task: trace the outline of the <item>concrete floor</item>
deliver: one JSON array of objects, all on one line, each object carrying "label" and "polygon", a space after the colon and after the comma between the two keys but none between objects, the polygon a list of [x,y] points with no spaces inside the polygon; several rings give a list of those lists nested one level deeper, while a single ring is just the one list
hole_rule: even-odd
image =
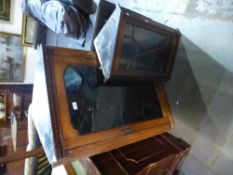
[{"label": "concrete floor", "polygon": [[176,61],[171,79],[165,83],[165,87],[173,115],[176,124],[176,128],[172,133],[183,138],[192,145],[192,149],[180,167],[181,174],[190,175],[233,175],[233,48],[232,44],[233,38],[233,0],[142,0],[131,0],[125,1],[115,0],[111,0],[111,2],[119,3],[124,6],[169,26],[180,29],[182,37],[178,52]]},{"label": "concrete floor", "polygon": [[[233,115],[233,74],[227,70],[221,65],[216,62],[208,55],[186,38],[183,37],[179,51],[172,79],[166,83],[166,89],[170,104],[176,124],[175,134],[187,140],[192,146],[192,148],[186,160],[181,168],[185,174],[206,175],[213,175],[217,174],[222,175],[232,175],[233,171]],[[187,54],[188,51],[192,52],[193,58]],[[187,46],[190,50],[186,49]]]}]

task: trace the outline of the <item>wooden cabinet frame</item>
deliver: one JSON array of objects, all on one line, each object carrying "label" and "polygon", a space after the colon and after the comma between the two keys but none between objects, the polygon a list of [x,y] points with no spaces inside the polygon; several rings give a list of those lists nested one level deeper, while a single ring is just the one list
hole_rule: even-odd
[{"label": "wooden cabinet frame", "polygon": [[[111,150],[118,147],[133,143],[137,141],[157,135],[174,128],[174,124],[172,119],[171,114],[163,87],[160,83],[155,83],[155,90],[159,100],[163,114],[162,118],[132,124],[124,125],[120,127],[96,132],[84,135],[80,135],[77,130],[73,128],[71,123],[64,81],[64,72],[67,67],[71,65],[82,65],[94,67],[98,67],[98,64],[96,54],[92,52],[86,52],[59,48],[43,47],[46,80],[47,84],[48,96],[52,125],[56,154],[58,161],[69,159],[70,160],[85,156],[90,156],[99,153]],[[129,128],[134,130],[133,132],[128,134],[122,134],[124,130]]]},{"label": "wooden cabinet frame", "polygon": [[[104,68],[105,72],[109,72],[109,77],[118,79],[118,78],[130,80],[131,79],[135,80],[140,80],[144,81],[146,79],[152,80],[150,79],[159,80],[165,80],[169,79],[171,74],[175,59],[176,53],[178,48],[181,35],[178,29],[174,29],[160,23],[156,22],[149,18],[128,9],[119,6],[120,11],[119,18],[114,19],[115,21],[117,30],[112,32],[112,36],[116,36],[109,39],[104,39],[106,34],[105,30],[102,31],[97,35],[98,41],[96,41],[95,46],[99,55],[100,62],[101,64],[106,62],[105,57],[101,57],[102,54],[100,50],[105,49],[101,47],[108,44],[110,39],[114,46],[112,53],[108,53],[110,66],[100,65]],[[128,24],[151,32],[160,35],[162,35],[167,38],[167,45],[163,49],[162,54],[166,53],[168,54],[160,59],[164,61],[162,65],[162,71],[156,71],[148,70],[147,68],[141,69],[127,70],[121,69],[121,58],[123,49],[122,49],[124,41],[124,36],[127,30],[127,26]],[[154,46],[149,49],[139,41],[134,38],[134,42],[145,50],[138,53],[131,53],[131,55],[125,57],[129,60],[133,58],[143,57],[142,60],[148,59],[148,53],[152,54],[154,59],[159,56],[153,53],[159,50],[161,51],[161,46]],[[129,51],[133,47],[125,46]],[[161,39],[158,35],[157,38],[161,43]],[[149,42],[156,43],[153,39]],[[146,36],[144,41],[147,41]],[[107,25],[108,21],[106,24],[103,28]],[[110,52],[109,50],[105,52]]]},{"label": "wooden cabinet frame", "polygon": [[[158,79],[165,80],[169,79],[175,59],[175,57],[181,36],[179,30],[176,30],[156,22],[151,20],[150,19],[138,14],[128,10],[129,9],[122,8],[121,21],[119,26],[115,52],[111,74],[114,77],[124,77],[130,79],[134,78],[149,79]],[[138,70],[134,71],[123,71],[119,69],[121,50],[121,46],[123,39],[126,26],[127,23],[130,24],[158,33],[165,35],[171,38],[172,43],[168,60],[168,62],[165,66],[166,70],[160,73],[156,72]]]}]

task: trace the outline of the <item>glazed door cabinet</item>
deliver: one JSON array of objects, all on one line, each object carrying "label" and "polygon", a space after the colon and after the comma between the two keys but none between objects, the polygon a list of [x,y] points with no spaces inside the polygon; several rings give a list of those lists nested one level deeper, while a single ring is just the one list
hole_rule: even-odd
[{"label": "glazed door cabinet", "polygon": [[125,8],[116,5],[114,11],[98,34],[94,41],[95,48],[106,80],[110,78],[124,78],[128,80],[143,80],[147,79],[162,80],[166,80],[170,77],[172,70],[181,35],[178,29],[174,29],[163,24],[154,21],[147,17]]},{"label": "glazed door cabinet", "polygon": [[58,161],[70,160],[85,156],[90,156],[107,151],[145,139],[172,129],[174,125],[164,90],[162,84],[154,81],[141,83],[135,82],[127,83],[119,81],[105,84],[101,72],[98,67],[97,55],[93,52],[87,52],[65,49],[48,47],[44,47],[43,52],[46,80],[54,143],[56,154]]}]

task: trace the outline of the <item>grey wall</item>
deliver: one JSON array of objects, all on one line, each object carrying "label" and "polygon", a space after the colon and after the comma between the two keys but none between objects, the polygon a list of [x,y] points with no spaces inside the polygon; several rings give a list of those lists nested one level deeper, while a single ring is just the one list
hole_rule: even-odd
[{"label": "grey wall", "polygon": [[173,73],[170,81],[165,84],[167,95],[176,124],[176,128],[172,133],[183,138],[192,145],[192,149],[180,168],[183,174],[190,175],[233,175],[233,43],[233,0],[137,0],[130,0],[126,1],[114,0],[110,1],[118,3],[124,6],[169,26],[180,29],[182,36]]}]

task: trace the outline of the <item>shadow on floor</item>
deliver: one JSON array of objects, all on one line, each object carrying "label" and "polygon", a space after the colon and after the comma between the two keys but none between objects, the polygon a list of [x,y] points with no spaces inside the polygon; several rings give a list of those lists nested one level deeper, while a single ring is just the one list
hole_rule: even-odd
[{"label": "shadow on floor", "polygon": [[175,120],[176,128],[173,133],[187,140],[192,146],[191,150],[188,157],[182,167],[185,173],[191,175],[192,168],[199,168],[201,172],[193,172],[195,175],[200,174],[227,174],[232,173],[232,169],[231,165],[227,166],[229,162],[233,163],[233,148],[230,147],[233,141],[233,78],[233,74],[218,63],[209,55],[193,43],[186,37],[182,35],[180,46],[177,54],[177,58],[171,79],[165,84],[165,87],[172,112]]}]

